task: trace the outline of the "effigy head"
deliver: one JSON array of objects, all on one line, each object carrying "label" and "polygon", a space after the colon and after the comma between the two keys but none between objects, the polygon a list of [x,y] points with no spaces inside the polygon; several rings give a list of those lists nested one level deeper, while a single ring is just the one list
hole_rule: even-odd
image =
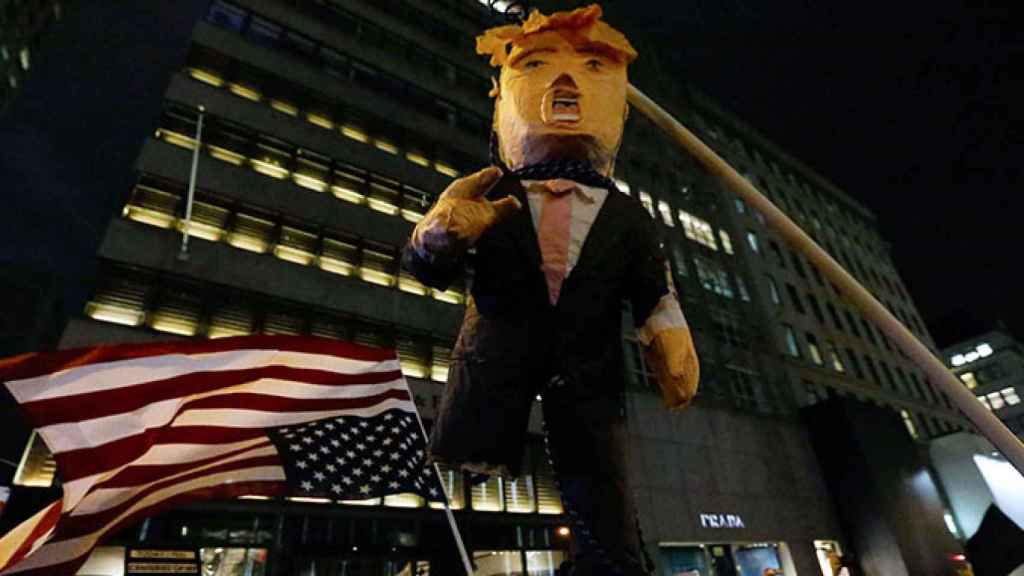
[{"label": "effigy head", "polygon": [[589,161],[596,170],[607,174],[611,170],[621,139],[627,112],[627,67],[638,55],[625,36],[601,20],[602,10],[597,4],[568,12],[557,12],[548,17],[534,10],[522,25],[509,25],[490,29],[477,38],[477,54],[490,55],[490,65],[500,68],[500,79],[495,82],[490,95],[495,98],[494,129],[497,134],[501,158],[512,169],[548,160],[569,158]]}]

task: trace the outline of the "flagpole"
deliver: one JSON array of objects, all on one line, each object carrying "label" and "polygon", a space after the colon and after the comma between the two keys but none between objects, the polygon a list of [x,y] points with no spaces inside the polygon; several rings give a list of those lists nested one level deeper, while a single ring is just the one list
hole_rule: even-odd
[{"label": "flagpole", "polygon": [[749,205],[761,212],[770,226],[821,270],[860,311],[890,338],[938,386],[950,397],[977,428],[1020,472],[1024,475],[1024,446],[1003,423],[984,407],[950,370],[868,291],[796,224],[723,159],[666,111],[631,84],[628,88],[628,102],[665,132]]},{"label": "flagpole", "polygon": [[[430,463],[440,484],[444,495],[444,507],[445,513],[457,545],[467,576],[472,576],[474,573],[473,565],[469,556],[453,513],[450,507],[450,497],[448,493],[446,484],[438,466],[436,463]],[[429,438],[414,401],[413,406],[414,412],[426,445],[429,445]]]},{"label": "flagpole", "polygon": [[197,174],[199,157],[201,146],[205,107],[201,105],[198,108],[198,116],[194,146],[191,164],[183,229],[182,242],[178,256],[179,260],[187,260],[189,256],[188,249],[189,234],[194,200],[194,196]]}]

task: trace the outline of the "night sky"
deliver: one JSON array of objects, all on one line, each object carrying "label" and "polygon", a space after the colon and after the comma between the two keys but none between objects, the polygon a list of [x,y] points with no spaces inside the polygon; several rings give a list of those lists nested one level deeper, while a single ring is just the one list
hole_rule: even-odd
[{"label": "night sky", "polygon": [[1009,1],[1000,7],[913,2],[865,3],[861,2],[704,0],[671,3],[646,0],[605,2],[610,21],[624,17],[623,27],[650,33],[676,73],[872,209],[878,216],[883,236],[892,244],[896,266],[940,346],[971,336],[1003,320],[1020,336],[1024,331],[1022,296],[1020,220],[1024,212],[1021,165],[1024,148],[1024,42],[1018,10],[1012,15]]}]

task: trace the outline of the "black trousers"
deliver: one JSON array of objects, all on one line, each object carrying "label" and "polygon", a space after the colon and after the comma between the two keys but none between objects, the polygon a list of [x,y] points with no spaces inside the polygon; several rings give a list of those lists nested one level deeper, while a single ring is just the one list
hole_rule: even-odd
[{"label": "black trousers", "polygon": [[586,391],[567,385],[544,391],[542,404],[548,453],[555,471],[564,506],[572,521],[573,548],[578,552],[575,574],[579,576],[644,576],[648,574],[638,528],[635,503],[629,479],[628,456],[628,441],[621,395]]}]

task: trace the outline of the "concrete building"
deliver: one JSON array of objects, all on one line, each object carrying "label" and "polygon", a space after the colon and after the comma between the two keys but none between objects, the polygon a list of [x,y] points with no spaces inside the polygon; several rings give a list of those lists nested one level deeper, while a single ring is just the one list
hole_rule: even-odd
[{"label": "concrete building", "polygon": [[942,356],[950,368],[987,408],[992,411],[1019,437],[1024,438],[1024,404],[1020,401],[1024,392],[1024,346],[1004,328],[998,328],[943,349]]},{"label": "concrete building", "polygon": [[[396,348],[425,418],[431,419],[447,375],[449,354],[466,296],[464,285],[442,293],[426,288],[398,268],[398,252],[415,223],[451,179],[486,165],[490,121],[489,70],[473,53],[472,40],[491,20],[480,5],[452,0],[213,0],[182,46],[171,44],[166,53],[181,55],[161,97],[132,102],[136,117],[130,125],[139,139],[132,184],[119,191],[118,211],[101,236],[95,287],[60,342],[65,347],[117,342],[217,337],[255,333],[309,334]],[[767,228],[762,218],[666,141],[651,124],[633,114],[615,173],[622,192],[635,196],[658,222],[702,361],[703,382],[696,405],[679,416],[664,412],[632,330],[624,334],[634,477],[645,539],[663,574],[762,575],[764,568],[781,568],[786,574],[831,575],[826,555],[872,544],[847,538],[851,523],[839,505],[799,409],[827,402],[859,402],[895,421],[907,447],[966,427],[947,400],[804,259]],[[196,548],[214,573],[293,574],[456,574],[459,569],[443,517],[415,498],[399,496],[380,501],[336,503],[287,499],[200,503],[152,518],[114,537],[111,546]],[[790,214],[929,346],[934,345],[901,281],[870,211],[694,89],[664,85],[650,52],[638,60],[633,77]],[[540,416],[536,416],[523,478],[494,478],[472,488],[456,473],[449,476],[458,518],[483,575],[552,574],[569,549],[558,495],[540,449]],[[180,259],[187,181],[200,113],[203,123],[188,259]],[[923,543],[877,549],[892,574],[915,574]],[[108,547],[83,573],[114,575],[125,550]],[[893,513],[885,521],[945,531],[941,514],[901,520]],[[39,473],[23,468],[21,483],[40,483]],[[940,541],[940,553],[956,552]]]}]

